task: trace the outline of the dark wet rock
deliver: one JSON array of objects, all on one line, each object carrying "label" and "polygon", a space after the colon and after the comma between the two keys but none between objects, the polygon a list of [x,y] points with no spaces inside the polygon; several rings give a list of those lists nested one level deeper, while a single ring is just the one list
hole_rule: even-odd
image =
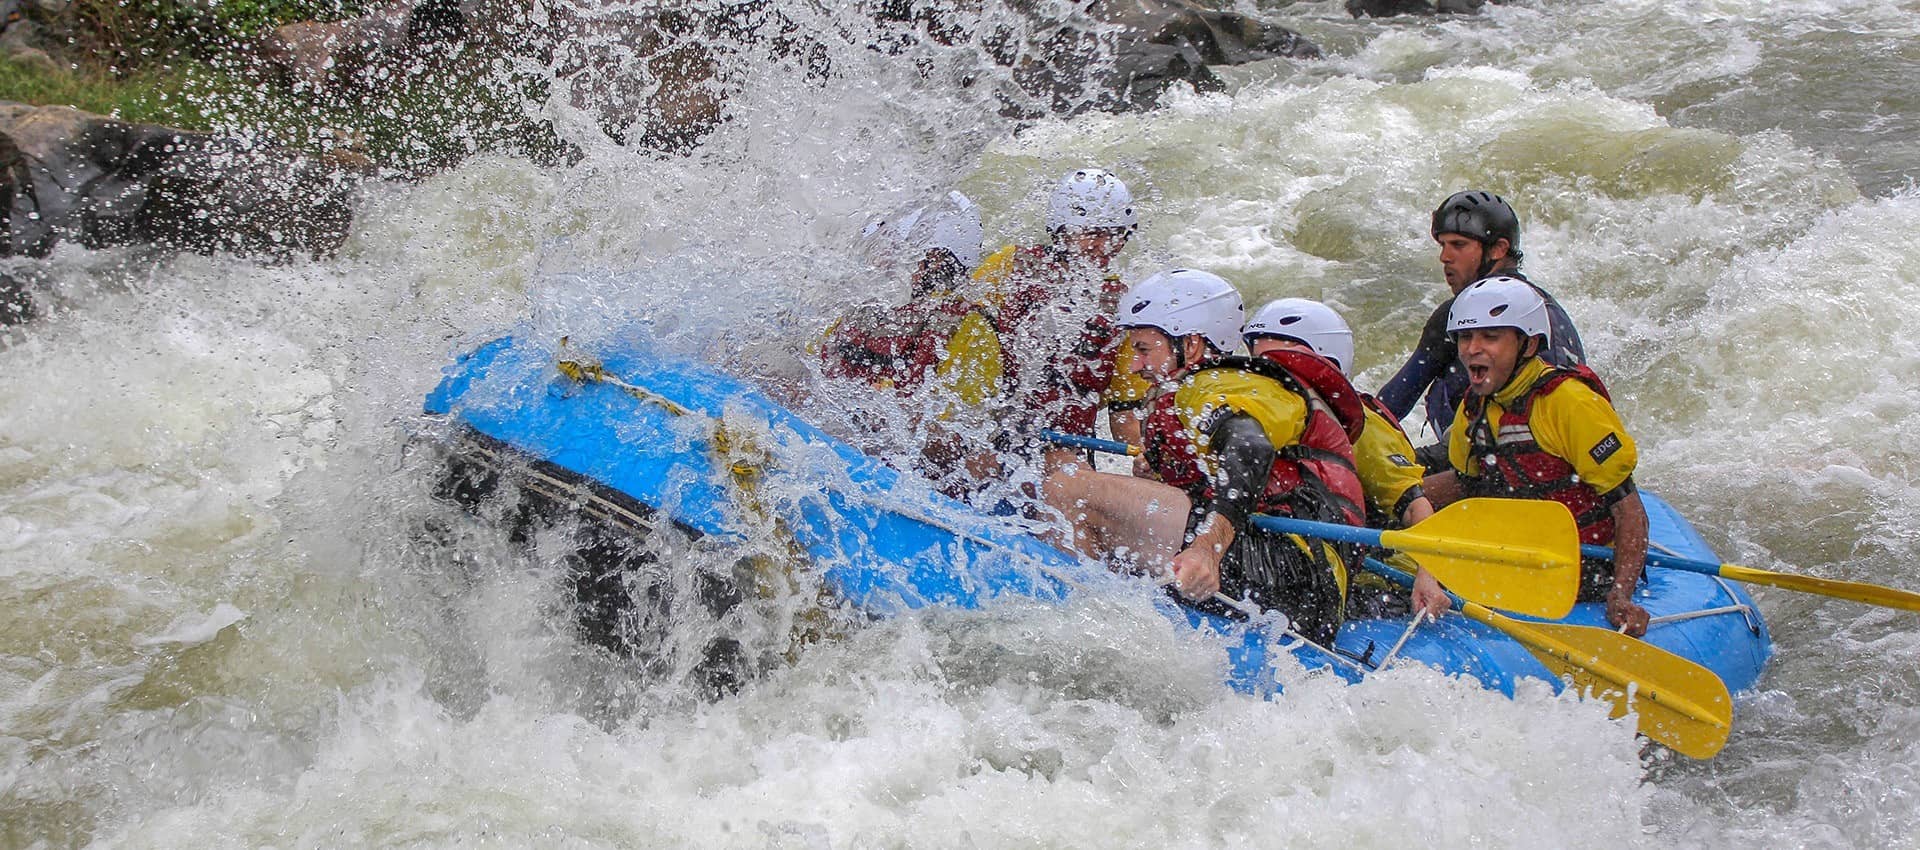
[{"label": "dark wet rock", "polygon": [[618,141],[654,149],[681,150],[692,147],[721,121],[729,85],[722,77],[722,59],[766,32],[777,38],[785,27],[751,3],[722,18],[662,5],[636,5],[610,9],[589,9],[578,6],[556,6],[539,33],[552,41],[547,57],[575,107],[596,112],[602,129]]},{"label": "dark wet rock", "polygon": [[[267,68],[287,81],[323,89],[378,85],[386,71],[441,39],[528,58],[552,71],[573,106],[596,115],[607,134],[623,142],[659,149],[687,149],[718,124],[742,61],[788,61],[805,77],[831,74],[830,41],[850,34],[810,32],[780,4],[761,0],[631,3],[614,0],[564,0],[540,6],[536,15],[518,0],[398,0],[359,18],[341,22],[292,24],[279,28],[259,48]],[[1297,33],[1242,13],[1212,9],[1187,0],[1097,0],[1072,4],[1011,0],[1004,5],[1022,20],[980,15],[971,3],[942,3],[925,0],[870,0],[862,5],[878,25],[871,34],[852,34],[873,49],[897,53],[924,37],[949,45],[975,42],[991,63],[1010,68],[1022,96],[1005,98],[1009,112],[1030,116],[1147,108],[1171,85],[1190,85],[1207,92],[1223,87],[1208,66],[1284,57],[1317,58],[1319,49]]]},{"label": "dark wet rock", "polygon": [[6,239],[0,255],[44,256],[60,241],[94,248],[149,242],[196,252],[231,251],[271,257],[329,254],[344,241],[351,218],[352,189],[357,177],[331,164],[286,150],[251,148],[235,140],[154,125],[131,124],[62,107],[39,107],[0,102],[0,167],[5,168],[0,198],[6,202]]},{"label": "dark wet rock", "polygon": [[1236,12],[1209,9],[1190,2],[1154,2],[1150,0],[1106,0],[1092,5],[1088,12],[1098,20],[1114,27],[1114,59],[1111,72],[1099,79],[1106,85],[1091,101],[1095,107],[1112,110],[1149,108],[1169,86],[1185,83],[1203,92],[1223,89],[1223,85],[1207,66],[1241,64],[1275,58],[1311,59],[1322,55],[1317,45],[1289,29]]},{"label": "dark wet rock", "polygon": [[0,326],[19,324],[35,318],[38,312],[31,294],[26,284],[0,271]]},{"label": "dark wet rock", "polygon": [[332,254],[346,238],[352,221],[351,190],[342,174],[326,162],[285,150],[251,151],[225,140],[207,140],[178,151],[168,167],[154,175],[132,220],[134,239],[201,253],[224,251],[269,256]]},{"label": "dark wet rock", "polygon": [[1345,7],[1353,17],[1389,17],[1402,15],[1477,14],[1489,0],[1435,0],[1431,2],[1424,0],[1347,0]]},{"label": "dark wet rock", "polygon": [[1430,16],[1436,13],[1434,6],[1426,0],[1346,0],[1345,9],[1354,17],[1389,17],[1405,15],[1417,15]]},{"label": "dark wet rock", "polygon": [[[1207,66],[1234,65],[1276,58],[1319,58],[1318,46],[1289,29],[1242,13],[1209,8],[1187,0],[1103,0],[1066,6],[1030,0],[1013,0],[1008,5],[1027,19],[1022,34],[1002,27],[981,37],[995,63],[1014,68],[1015,81],[1026,94],[1047,104],[1053,114],[1073,114],[1087,110],[1124,111],[1150,108],[1170,86],[1188,85],[1202,92],[1221,90],[1225,85]],[[915,26],[947,42],[966,37],[968,21],[957,13],[928,12],[925,6],[904,1],[879,4],[878,17]]]}]

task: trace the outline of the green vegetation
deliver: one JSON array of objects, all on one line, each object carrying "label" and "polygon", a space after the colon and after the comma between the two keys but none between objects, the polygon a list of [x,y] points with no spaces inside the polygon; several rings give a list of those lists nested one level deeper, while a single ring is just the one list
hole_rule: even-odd
[{"label": "green vegetation", "polygon": [[43,105],[64,105],[129,121],[249,137],[318,153],[341,152],[402,174],[420,174],[444,167],[478,151],[504,149],[549,161],[566,152],[549,127],[526,119],[522,104],[545,97],[547,82],[541,77],[509,76],[495,58],[451,41],[425,45],[429,54],[395,67],[381,68],[378,80],[358,80],[316,91],[291,87],[261,72],[252,49],[272,27],[301,20],[335,20],[363,12],[366,0],[77,0],[58,17],[37,20],[47,50],[58,50],[54,65],[0,57],[0,99]]},{"label": "green vegetation", "polygon": [[185,96],[204,106],[219,132],[258,136],[286,146],[318,152],[346,150],[401,174],[422,174],[443,168],[482,150],[508,150],[546,162],[565,156],[565,146],[546,124],[529,121],[522,105],[545,97],[548,83],[541,77],[508,76],[486,57],[460,46],[440,45],[432,61],[421,62],[412,73],[398,73],[378,86],[347,85],[321,92],[298,91],[264,80],[248,67],[194,75]]},{"label": "green vegetation", "polygon": [[183,95],[188,75],[160,67],[128,74],[114,74],[101,69],[52,67],[32,62],[23,62],[0,56],[0,99],[39,105],[64,105],[133,122],[161,124],[187,129],[206,129],[211,123],[206,113]]},{"label": "green vegetation", "polygon": [[133,122],[162,124],[195,130],[210,129],[217,121],[200,99],[183,96],[191,89],[205,89],[216,75],[207,65],[252,44],[269,29],[285,23],[314,19],[331,20],[358,13],[365,4],[359,0],[219,0],[197,3],[186,0],[76,0],[59,15],[48,17],[29,4],[27,17],[45,33],[40,46],[54,54],[54,66],[0,56],[0,99],[39,105],[64,105]]},{"label": "green vegetation", "polygon": [[358,0],[219,0],[195,3],[190,0],[76,0],[58,19],[45,22],[49,29],[68,38],[78,51],[88,54],[93,61],[115,70],[129,70],[169,64],[185,59],[208,59],[244,48],[277,25],[308,20],[332,21],[360,15],[369,4]]}]

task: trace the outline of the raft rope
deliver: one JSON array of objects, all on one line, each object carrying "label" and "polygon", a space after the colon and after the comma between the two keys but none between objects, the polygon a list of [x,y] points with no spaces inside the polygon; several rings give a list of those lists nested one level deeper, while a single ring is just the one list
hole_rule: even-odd
[{"label": "raft rope", "polygon": [[[618,378],[601,365],[564,356],[569,340],[563,336],[559,342],[563,355],[556,359],[556,369],[574,381],[603,383],[615,387],[641,401],[657,405],[675,417],[703,417],[710,423],[710,444],[717,460],[727,469],[728,490],[741,514],[751,525],[766,530],[783,551],[781,555],[756,554],[747,556],[755,594],[765,600],[796,593],[801,585],[795,574],[808,561],[807,554],[783,519],[773,515],[764,502],[758,485],[765,469],[772,465],[771,454],[744,429],[729,427],[725,417],[696,412],[642,386]],[[796,660],[799,650],[831,634],[826,613],[833,603],[824,585],[819,588],[818,603],[797,615],[786,655],[790,663]]]},{"label": "raft rope", "polygon": [[[1659,624],[1683,621],[1701,617],[1730,613],[1737,613],[1741,614],[1749,630],[1757,636],[1760,632],[1760,628],[1751,605],[1744,603],[1672,614],[1651,618],[1648,623],[1649,627]],[[1680,552],[1649,538],[1648,547],[1663,554],[1677,558],[1684,557]],[[1713,580],[1720,586],[1729,599],[1738,599],[1732,587],[1723,577],[1714,576]]]},{"label": "raft rope", "polygon": [[523,479],[522,486],[547,499],[559,504],[576,503],[580,510],[612,523],[629,527],[636,532],[648,532],[658,527],[658,519],[638,513],[601,496],[579,480],[569,480],[544,472],[537,468],[505,462],[497,449],[471,437],[463,437],[457,450],[494,474],[510,473]]}]

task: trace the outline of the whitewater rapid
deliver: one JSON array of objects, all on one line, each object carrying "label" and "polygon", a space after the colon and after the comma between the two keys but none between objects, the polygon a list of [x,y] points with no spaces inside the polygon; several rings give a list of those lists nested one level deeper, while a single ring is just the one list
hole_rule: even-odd
[{"label": "whitewater rapid", "polygon": [[1117,170],[1136,190],[1144,224],[1121,262],[1130,280],[1176,262],[1221,272],[1256,302],[1286,294],[1326,299],[1355,325],[1358,385],[1374,389],[1392,372],[1443,291],[1425,221],[1437,200],[1467,185],[1501,192],[1521,211],[1527,272],[1566,305],[1643,449],[1639,480],[1687,514],[1725,558],[1756,567],[1920,588],[1919,385],[1920,171],[1920,4],[1834,0],[1575,3],[1534,0],[1471,19],[1352,21],[1335,2],[1259,4],[1327,49],[1326,61],[1229,68],[1226,94],[1171,93],[1154,112],[1012,125],[979,89],[944,85],[854,50],[845,76],[813,81],[759,68],[699,154],[661,157],[614,146],[565,103],[538,104],[581,149],[579,162],[545,166],[493,153],[417,182],[368,186],[340,257],[287,264],[62,247],[49,261],[58,307],[0,350],[0,846],[1388,847],[1915,846],[1920,823],[1920,632],[1911,615],[1758,588],[1778,649],[1760,690],[1739,695],[1732,741],[1712,763],[1647,752],[1601,708],[1530,688],[1511,700],[1423,669],[1394,669],[1353,687],[1283,669],[1284,698],[1268,703],[1220,688],[1224,647],[1170,623],[1144,600],[1094,595],[1061,607],[1012,602],[976,612],[930,611],[846,631],[715,704],[645,680],[572,638],[557,553],[521,554],[484,528],[463,528],[451,555],[421,530],[454,514],[431,498],[432,473],[408,445],[425,394],[454,355],[520,321],[560,334],[640,317],[663,344],[759,375],[791,375],[804,345],[845,305],[894,291],[861,275],[852,240],[868,215],[954,185],[982,204],[994,242],[1035,240],[1045,189],[1062,170],[1089,162]]}]

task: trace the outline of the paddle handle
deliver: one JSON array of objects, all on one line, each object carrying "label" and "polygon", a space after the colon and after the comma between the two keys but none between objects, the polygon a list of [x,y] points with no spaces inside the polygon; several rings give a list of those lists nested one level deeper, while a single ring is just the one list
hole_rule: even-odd
[{"label": "paddle handle", "polygon": [[[1246,601],[1234,599],[1221,592],[1215,592],[1210,599],[1252,618],[1262,617],[1264,613],[1258,606]],[[1177,590],[1176,585],[1179,579],[1171,573],[1162,573],[1155,579],[1156,585],[1162,588],[1173,588]]]},{"label": "paddle handle", "polygon": [[1382,532],[1367,528],[1262,514],[1257,514],[1250,517],[1253,524],[1270,531],[1305,535],[1328,540],[1376,546],[1382,545]]},{"label": "paddle handle", "polygon": [[1135,456],[1140,454],[1141,448],[1124,442],[1068,434],[1052,430],[1043,430],[1040,435],[1045,439],[1055,444],[1120,455]]}]

